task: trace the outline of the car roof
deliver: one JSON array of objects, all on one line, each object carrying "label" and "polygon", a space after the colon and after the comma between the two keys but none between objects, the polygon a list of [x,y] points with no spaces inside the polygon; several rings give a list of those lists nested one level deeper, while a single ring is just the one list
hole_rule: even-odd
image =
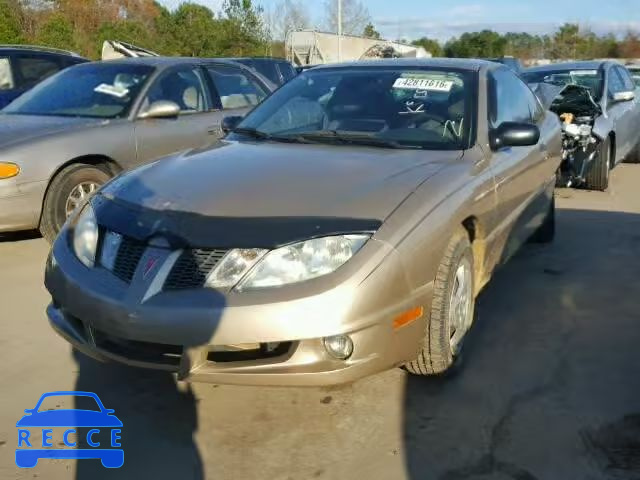
[{"label": "car roof", "polygon": [[83,58],[79,54],[74,52],[56,48],[33,45],[5,44],[0,44],[0,51],[28,52],[32,52],[52,54],[64,56],[68,56],[76,58]]},{"label": "car roof", "polygon": [[326,68],[350,68],[366,66],[367,67],[406,67],[404,68],[417,67],[451,68],[474,71],[479,71],[482,67],[491,68],[499,67],[501,65],[481,59],[457,58],[394,58],[392,59],[385,59],[338,63],[319,65],[313,68],[316,70]]},{"label": "car roof", "polygon": [[598,69],[607,64],[612,62],[604,60],[592,60],[588,61],[562,62],[539,66],[526,68],[522,73],[535,72],[544,72],[548,71],[550,72],[560,70],[569,70],[574,69],[578,70],[583,69]]},{"label": "car roof", "polygon": [[237,65],[237,62],[229,58],[217,58],[213,57],[209,58],[199,57],[174,57],[155,56],[151,57],[128,57],[102,61],[96,63],[109,63],[113,64],[117,63],[121,64],[144,65],[159,67],[178,65],[185,63],[212,62],[227,63]]}]

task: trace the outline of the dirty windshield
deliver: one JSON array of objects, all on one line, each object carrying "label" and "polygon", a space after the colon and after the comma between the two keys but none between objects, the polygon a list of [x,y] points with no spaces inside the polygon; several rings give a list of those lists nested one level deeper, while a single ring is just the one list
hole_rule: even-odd
[{"label": "dirty windshield", "polygon": [[240,134],[252,131],[275,139],[296,138],[311,142],[332,142],[338,144],[352,144],[360,141],[376,146],[394,146],[398,148],[420,148],[446,150],[466,148],[469,144],[474,105],[475,91],[472,73],[459,71],[410,68],[384,68],[320,69],[307,72],[288,83],[268,99],[243,121],[237,130]]}]

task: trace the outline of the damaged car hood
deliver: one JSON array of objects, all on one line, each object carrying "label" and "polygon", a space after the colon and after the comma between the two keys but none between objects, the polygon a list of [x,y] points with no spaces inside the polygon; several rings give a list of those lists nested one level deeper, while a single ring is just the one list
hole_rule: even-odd
[{"label": "damaged car hood", "polygon": [[[247,223],[277,230],[297,218],[304,233],[346,228],[345,221],[365,230],[376,229],[418,186],[446,165],[461,157],[463,151],[433,151],[315,145],[237,142],[222,142],[209,150],[193,152],[159,161],[119,177],[101,189],[101,201],[96,201],[99,222],[127,230],[132,237],[150,237],[157,233],[181,235],[188,230],[203,231],[211,226],[219,243],[223,243],[224,230],[236,229]],[[288,219],[281,224],[273,219]]]}]

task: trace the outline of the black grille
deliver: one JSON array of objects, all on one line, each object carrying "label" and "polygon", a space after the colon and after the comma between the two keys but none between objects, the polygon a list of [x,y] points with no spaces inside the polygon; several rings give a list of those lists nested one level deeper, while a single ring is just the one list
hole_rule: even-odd
[{"label": "black grille", "polygon": [[207,276],[225,254],[229,250],[215,249],[191,249],[183,252],[175,264],[166,281],[164,287],[165,290],[175,290],[199,288],[203,286]]},{"label": "black grille", "polygon": [[134,275],[141,258],[144,253],[146,246],[145,244],[136,240],[127,237],[123,237],[116,256],[113,272],[117,277],[126,282],[130,283]]}]

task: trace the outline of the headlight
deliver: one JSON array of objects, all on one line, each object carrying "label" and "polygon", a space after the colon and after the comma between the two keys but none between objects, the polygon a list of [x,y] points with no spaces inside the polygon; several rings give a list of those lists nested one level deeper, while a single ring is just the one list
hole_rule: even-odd
[{"label": "headlight", "polygon": [[331,273],[348,261],[364,244],[371,236],[367,234],[359,234],[357,235],[345,235],[317,238],[279,248],[266,254],[240,282],[236,288],[241,290],[280,286],[307,280]]},{"label": "headlight", "polygon": [[74,251],[79,260],[86,266],[90,268],[94,266],[99,234],[96,218],[91,205],[87,204],[77,218],[73,231],[73,245]]}]

